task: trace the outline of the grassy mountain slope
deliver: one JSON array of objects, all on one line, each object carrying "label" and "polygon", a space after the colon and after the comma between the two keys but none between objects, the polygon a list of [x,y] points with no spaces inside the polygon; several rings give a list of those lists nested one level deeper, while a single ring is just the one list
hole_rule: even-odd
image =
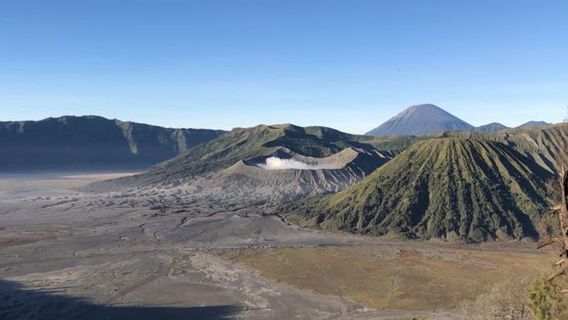
[{"label": "grassy mountain slope", "polygon": [[251,128],[237,128],[222,136],[198,147],[190,152],[155,166],[146,172],[139,175],[116,180],[109,183],[118,185],[133,186],[156,184],[165,184],[179,180],[184,180],[211,175],[221,170],[226,169],[241,161],[268,156],[284,148],[291,154],[298,154],[304,156],[321,158],[330,156],[350,147],[358,149],[365,153],[373,154],[378,151],[370,144],[364,142],[368,137],[347,134],[333,129],[321,127],[308,127],[304,128],[288,124],[271,126],[261,125]]},{"label": "grassy mountain slope", "polygon": [[406,149],[416,142],[424,140],[429,137],[405,136],[390,136],[374,137],[370,138],[366,136],[363,136],[360,141],[371,144],[375,149],[382,151],[391,151],[395,150],[398,151],[402,151]]},{"label": "grassy mountain slope", "polygon": [[434,238],[467,239],[478,241],[494,238],[507,238],[538,237],[535,222],[548,205],[545,184],[552,174],[518,151],[504,143],[484,139],[462,138],[436,138],[417,143],[359,183],[340,193],[309,203],[296,213],[312,225],[320,225],[326,228],[379,235],[398,234],[408,238]]},{"label": "grassy mountain slope", "polygon": [[568,124],[559,124],[557,125],[550,125],[542,127],[528,127],[510,130],[505,134],[499,134],[493,139],[503,142],[507,144],[531,158],[540,165],[552,173],[559,171],[563,165],[568,165]]}]

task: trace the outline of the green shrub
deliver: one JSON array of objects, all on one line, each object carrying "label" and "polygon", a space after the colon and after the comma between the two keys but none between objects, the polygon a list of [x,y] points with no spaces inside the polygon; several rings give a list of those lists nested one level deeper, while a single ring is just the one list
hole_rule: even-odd
[{"label": "green shrub", "polygon": [[553,320],[568,319],[568,296],[562,293],[562,290],[558,284],[554,281],[550,281],[549,279],[542,277],[533,283],[529,290],[529,307],[534,317],[538,320]]}]

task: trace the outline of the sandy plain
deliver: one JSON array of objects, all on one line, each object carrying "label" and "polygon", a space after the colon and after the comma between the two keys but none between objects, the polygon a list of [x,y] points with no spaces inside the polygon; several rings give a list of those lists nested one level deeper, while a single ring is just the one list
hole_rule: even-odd
[{"label": "sandy plain", "polygon": [[81,188],[91,182],[131,173],[37,173],[27,174],[0,175],[0,319],[363,319],[460,319],[459,301],[475,298],[499,281],[508,281],[517,277],[535,277],[549,269],[553,254],[536,251],[533,244],[513,243],[493,243],[481,245],[469,245],[435,242],[406,242],[305,230],[282,221],[279,217],[266,214],[262,207],[223,203],[206,197],[154,189],[105,194],[83,192]]}]

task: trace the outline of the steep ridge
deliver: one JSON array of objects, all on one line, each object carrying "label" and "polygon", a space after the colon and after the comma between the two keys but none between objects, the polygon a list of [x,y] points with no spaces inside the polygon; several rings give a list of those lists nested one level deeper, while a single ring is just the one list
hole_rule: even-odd
[{"label": "steep ridge", "polygon": [[550,125],[539,127],[528,127],[509,130],[505,133],[494,136],[493,139],[507,144],[514,148],[525,155],[531,158],[537,163],[551,173],[556,173],[564,166],[568,165],[568,124],[560,124],[556,125]]},{"label": "steep ridge", "polygon": [[556,173],[564,166],[568,166],[568,123],[561,123],[555,125],[520,127],[509,129],[496,133],[469,133],[465,132],[455,133],[445,133],[440,137],[452,137],[468,139],[474,139],[499,142],[504,144],[514,149],[525,156],[530,158],[542,167],[551,173]]},{"label": "steep ridge", "polygon": [[261,125],[251,128],[235,128],[227,134],[194,149],[191,153],[185,154],[155,166],[146,172],[139,175],[117,180],[121,183],[136,185],[163,183],[180,179],[188,179],[213,173],[219,170],[227,168],[242,160],[270,155],[278,149],[284,147],[298,154],[315,157],[325,157],[338,152],[348,147],[360,147],[364,149],[372,149],[373,147],[367,144],[358,142],[359,137],[340,132],[332,129],[313,127],[303,128],[288,124],[283,125]]},{"label": "steep ridge", "polygon": [[457,138],[431,139],[416,144],[357,184],[338,194],[309,202],[290,217],[308,225],[375,235],[396,234],[408,238],[436,238],[480,241],[497,238],[501,239],[531,237],[538,237],[538,220],[549,204],[547,200],[547,183],[554,175],[510,145],[484,138]]},{"label": "steep ridge", "polygon": [[392,136],[407,135],[422,136],[440,133],[447,131],[473,131],[474,127],[471,125],[438,107],[430,104],[412,106],[403,111],[378,127],[368,132],[367,135],[374,136]]},{"label": "steep ridge", "polygon": [[[222,195],[247,195],[251,197],[262,197],[290,199],[313,193],[337,192],[358,181],[395,156],[398,152],[382,151],[365,142],[369,137],[351,135],[333,129],[321,127],[300,127],[287,124],[270,126],[262,125],[246,129],[238,128],[183,155],[160,164],[139,175],[95,184],[90,187],[94,190],[103,190],[125,188],[137,188],[145,186],[157,186],[168,188],[190,184],[211,193]],[[269,165],[274,163],[278,164],[274,169]]]},{"label": "steep ridge", "polygon": [[76,169],[114,169],[145,168],[183,153],[200,144],[215,138],[224,133],[224,131],[199,129],[173,129],[116,120],[111,120],[95,116],[80,117],[67,116],[58,118],[50,118],[38,121],[0,122],[0,170]]}]

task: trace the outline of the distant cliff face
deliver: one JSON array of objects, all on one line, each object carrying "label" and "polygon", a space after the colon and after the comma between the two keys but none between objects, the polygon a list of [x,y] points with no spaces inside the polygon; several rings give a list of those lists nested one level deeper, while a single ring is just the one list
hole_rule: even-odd
[{"label": "distant cliff face", "polygon": [[125,122],[93,116],[76,117],[66,116],[58,118],[50,118],[39,121],[0,122],[0,171],[22,170],[63,169],[143,169],[188,151],[195,146],[213,139],[225,132],[217,130],[195,129],[174,129],[129,122]]}]

